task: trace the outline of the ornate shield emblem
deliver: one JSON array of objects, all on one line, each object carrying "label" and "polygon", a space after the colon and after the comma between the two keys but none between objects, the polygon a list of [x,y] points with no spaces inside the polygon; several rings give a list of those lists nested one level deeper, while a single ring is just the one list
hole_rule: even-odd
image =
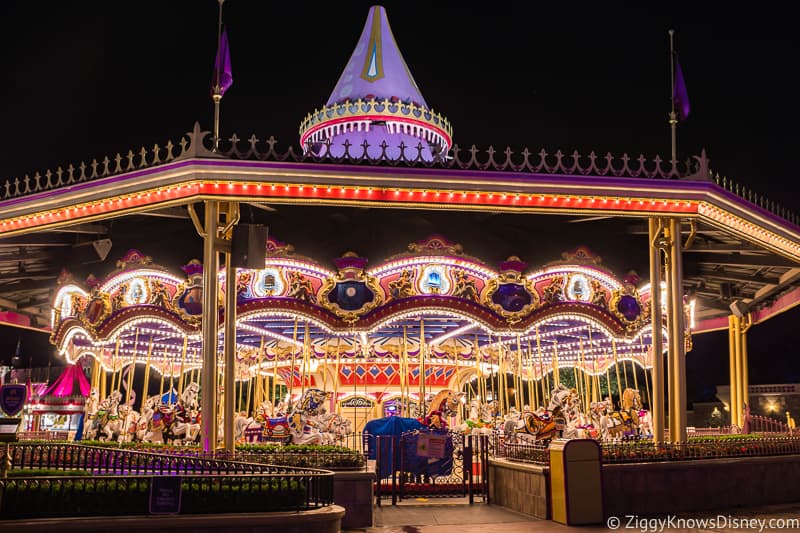
[{"label": "ornate shield emblem", "polygon": [[27,393],[25,384],[7,384],[0,387],[0,408],[7,416],[12,417],[16,416],[22,409],[26,401]]}]

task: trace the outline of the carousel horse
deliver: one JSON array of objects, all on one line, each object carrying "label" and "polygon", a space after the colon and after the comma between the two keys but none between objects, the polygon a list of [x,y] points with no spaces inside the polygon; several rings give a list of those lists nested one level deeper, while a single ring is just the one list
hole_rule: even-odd
[{"label": "carousel horse", "polygon": [[590,419],[595,431],[595,438],[602,440],[607,440],[609,437],[607,422],[608,403],[605,401],[599,401],[595,402],[592,402],[590,406]]},{"label": "carousel horse", "polygon": [[608,431],[608,437],[612,439],[637,436],[639,435],[640,424],[639,411],[641,408],[641,401],[639,391],[636,389],[628,388],[623,391],[620,410],[610,412],[606,417],[606,424]]},{"label": "carousel horse", "polygon": [[247,417],[245,412],[243,411],[236,414],[234,420],[234,438],[235,442],[240,442],[244,440],[245,430],[253,421],[255,419],[252,417]]},{"label": "carousel horse", "polygon": [[105,428],[108,424],[116,421],[119,417],[119,407],[122,397],[120,391],[112,391],[108,397],[100,401],[94,423],[93,427],[90,431],[90,438],[99,438],[101,433],[106,433]]},{"label": "carousel horse", "polygon": [[519,437],[525,440],[542,441],[548,441],[556,437],[575,438],[578,434],[577,427],[581,422],[579,416],[580,406],[576,391],[559,384],[552,391],[547,409],[540,408],[535,411],[513,412],[508,416],[503,426],[506,442],[513,443]]},{"label": "carousel horse", "polygon": [[253,418],[256,422],[261,423],[266,419],[274,417],[274,410],[272,402],[268,400],[264,400],[255,410],[254,416]]},{"label": "carousel horse", "polygon": [[638,413],[640,425],[639,432],[642,437],[653,438],[652,417],[652,413],[648,410],[640,409]]},{"label": "carousel horse", "polygon": [[473,398],[470,402],[469,415],[463,423],[456,427],[456,429],[465,433],[474,434],[490,434],[494,426],[494,406],[496,406],[496,402],[484,403],[477,398]]},{"label": "carousel horse", "polygon": [[168,405],[163,405],[161,395],[155,395],[146,399],[142,408],[142,418],[138,424],[139,429],[142,433],[138,440],[145,442],[165,442],[164,433],[171,422],[171,410]]},{"label": "carousel horse", "polygon": [[200,420],[200,413],[199,396],[200,388],[197,383],[193,382],[187,385],[176,403],[171,423],[168,428],[168,438],[171,437],[171,440],[181,440],[187,443],[194,442],[199,435],[201,427]]},{"label": "carousel horse", "polygon": [[444,389],[435,395],[430,401],[428,410],[425,417],[421,421],[425,426],[437,429],[443,429],[447,428],[447,424],[446,417],[455,415],[465,396],[465,392],[458,392],[448,389]]},{"label": "carousel horse", "polygon": [[316,426],[325,437],[326,444],[334,444],[343,440],[352,431],[352,421],[343,417],[336,413],[331,413],[323,412],[317,417]]},{"label": "carousel horse", "polygon": [[297,405],[292,409],[288,415],[271,418],[267,418],[261,423],[255,421],[245,428],[244,433],[250,438],[257,435],[258,440],[264,440],[289,444],[322,444],[326,438],[316,426],[317,418],[322,411],[323,403],[330,394],[320,389],[314,388],[308,388],[304,393]]},{"label": "carousel horse", "polygon": [[92,431],[96,432],[95,423],[96,418],[99,407],[99,394],[96,389],[92,389],[85,405],[85,420],[82,439],[88,439],[93,438]]}]

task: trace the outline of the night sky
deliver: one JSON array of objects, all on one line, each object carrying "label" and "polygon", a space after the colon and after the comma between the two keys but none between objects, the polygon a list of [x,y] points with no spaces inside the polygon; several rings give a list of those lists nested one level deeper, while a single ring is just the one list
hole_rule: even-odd
[{"label": "night sky", "polygon": [[[800,116],[795,73],[799,48],[796,32],[777,9],[758,13],[733,10],[702,12],[689,4],[561,3],[558,7],[540,2],[517,3],[409,2],[384,2],[397,42],[429,106],[447,116],[454,126],[454,141],[462,146],[573,151],[669,157],[670,146],[667,119],[670,103],[668,29],[673,28],[691,103],[691,114],[678,130],[678,153],[681,160],[706,149],[713,169],[799,212],[796,177]],[[3,107],[0,135],[0,182],[10,178],[177,139],[197,120],[208,130],[213,120],[209,91],[216,40],[217,1],[213,0],[134,1],[122,2],[14,2],[4,6],[4,29],[0,34],[5,83],[0,84]],[[305,114],[325,103],[361,32],[370,3],[354,1],[330,3],[226,1],[224,15],[231,48],[234,83],[223,99],[222,135],[277,137],[281,146],[298,145],[297,127]],[[751,383],[800,381],[793,331],[800,313],[794,310],[750,330]],[[727,382],[727,338],[724,332],[698,337],[688,358],[690,399],[709,398],[714,384]],[[614,266],[627,267],[613,249],[598,245],[604,225],[583,224],[584,239]],[[52,352],[45,335],[24,334],[23,359]],[[201,253],[199,239],[186,237],[196,253],[182,251],[159,261],[176,267]],[[0,336],[0,361],[12,354],[19,333],[5,329]],[[386,247],[398,252],[417,235]],[[114,244],[113,259],[125,253]],[[154,254],[143,238],[142,251]],[[502,254],[487,247],[483,255]],[[778,353],[782,364],[769,364]],[[168,250],[161,242],[151,249]],[[438,231],[447,234],[446,221]],[[352,243],[341,242],[342,252]]]}]

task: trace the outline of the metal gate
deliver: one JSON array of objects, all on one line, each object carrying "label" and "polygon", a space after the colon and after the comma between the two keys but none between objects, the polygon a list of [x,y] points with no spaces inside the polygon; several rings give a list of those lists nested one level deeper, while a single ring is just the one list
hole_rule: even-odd
[{"label": "metal gate", "polygon": [[377,505],[381,505],[381,499],[391,497],[392,505],[403,499],[419,497],[467,497],[472,504],[476,495],[486,500],[488,492],[488,455],[489,440],[487,436],[475,436],[449,431],[424,429],[405,433],[398,438],[378,437],[376,460],[377,485],[376,490]]}]

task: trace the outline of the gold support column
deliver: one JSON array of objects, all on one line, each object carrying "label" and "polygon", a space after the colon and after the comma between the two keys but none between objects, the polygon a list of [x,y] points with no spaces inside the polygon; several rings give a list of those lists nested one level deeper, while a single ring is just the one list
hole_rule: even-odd
[{"label": "gold support column", "polygon": [[665,413],[664,394],[663,342],[661,325],[663,321],[661,298],[661,255],[656,243],[659,238],[661,227],[660,220],[651,217],[648,221],[649,233],[649,251],[651,291],[652,359],[652,403],[651,408],[653,439],[654,443],[664,442]]},{"label": "gold support column", "polygon": [[[235,375],[236,353],[236,268],[233,264],[231,252],[229,248],[224,255],[226,276],[225,289],[224,344],[224,363],[225,367],[224,380],[223,444],[226,451],[231,454],[235,453],[235,437],[234,433],[235,411]],[[231,202],[227,205],[226,216],[226,224],[221,237],[229,242],[232,238],[232,229],[239,219],[238,202]]]},{"label": "gold support column", "polygon": [[742,339],[741,328],[741,320],[739,316],[734,316],[734,353],[736,398],[736,402],[732,407],[735,411],[735,415],[736,424],[739,428],[743,428],[743,401],[744,403],[742,384],[742,372],[741,343]]},{"label": "gold support column", "polygon": [[[743,408],[749,407],[749,376],[748,363],[747,340],[747,332],[750,327],[750,316],[749,313],[740,319],[740,332],[741,336],[740,341],[740,354],[742,369],[742,378],[741,376],[742,387],[740,392]],[[745,417],[745,411],[741,416]],[[742,421],[744,426],[744,418]]]},{"label": "gold support column", "polygon": [[225,270],[226,274],[225,293],[224,338],[224,359],[225,363],[224,384],[224,400],[223,429],[224,447],[226,451],[232,454],[235,452],[234,427],[235,414],[234,407],[236,348],[236,269],[232,264],[231,253],[225,253]]},{"label": "gold support column", "polygon": [[686,398],[685,369],[684,312],[682,282],[682,265],[680,219],[673,218],[668,221],[668,229],[670,245],[667,264],[668,268],[667,283],[668,307],[668,330],[669,334],[668,357],[669,370],[670,442],[681,442],[686,440]]},{"label": "gold support column", "polygon": [[204,228],[203,275],[202,356],[203,360],[201,389],[202,393],[202,404],[201,443],[204,452],[213,452],[216,446],[217,436],[217,346],[218,320],[217,298],[218,290],[218,255],[216,243],[219,208],[218,201],[205,201]]},{"label": "gold support column", "polygon": [[738,350],[737,351],[738,327],[738,320],[736,316],[730,314],[729,318],[729,370],[730,396],[729,405],[730,425],[738,425],[738,410],[735,406],[739,405],[738,394],[738,383],[736,365]]}]

